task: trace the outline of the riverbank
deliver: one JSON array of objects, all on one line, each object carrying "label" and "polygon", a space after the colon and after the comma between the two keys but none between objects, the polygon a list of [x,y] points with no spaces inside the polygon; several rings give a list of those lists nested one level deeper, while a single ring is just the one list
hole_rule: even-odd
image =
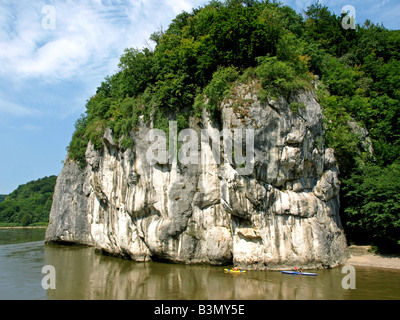
[{"label": "riverbank", "polygon": [[398,269],[400,269],[400,255],[382,255],[373,253],[370,246],[350,246],[349,249],[351,257],[346,263],[347,265],[369,267]]},{"label": "riverbank", "polygon": [[0,227],[0,230],[11,229],[47,229],[47,226],[37,226],[33,227]]}]

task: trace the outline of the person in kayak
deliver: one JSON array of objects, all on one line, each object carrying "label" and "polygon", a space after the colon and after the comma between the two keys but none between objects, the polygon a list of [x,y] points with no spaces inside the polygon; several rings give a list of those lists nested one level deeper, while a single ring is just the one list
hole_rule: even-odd
[{"label": "person in kayak", "polygon": [[300,267],[298,270],[296,266],[295,269],[298,273],[299,271],[300,276],[303,272],[303,271],[301,267]]}]

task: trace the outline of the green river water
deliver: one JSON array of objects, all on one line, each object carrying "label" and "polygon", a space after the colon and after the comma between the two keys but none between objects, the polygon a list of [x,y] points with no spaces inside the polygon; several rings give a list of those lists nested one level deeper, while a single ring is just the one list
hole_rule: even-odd
[{"label": "green river water", "polygon": [[[66,299],[79,300],[237,300],[331,300],[400,299],[400,270],[356,267],[356,289],[343,289],[342,280],[345,275],[340,268],[329,270],[316,270],[319,276],[313,277],[285,275],[278,272],[254,271],[239,275],[225,274],[222,267],[177,265],[151,262],[139,263],[101,255],[92,248],[74,246],[44,245],[44,229],[9,229],[0,231],[0,299],[37,300],[62,300]],[[42,274],[42,268],[48,265],[54,266],[56,289],[43,290],[42,281],[46,274]]]}]

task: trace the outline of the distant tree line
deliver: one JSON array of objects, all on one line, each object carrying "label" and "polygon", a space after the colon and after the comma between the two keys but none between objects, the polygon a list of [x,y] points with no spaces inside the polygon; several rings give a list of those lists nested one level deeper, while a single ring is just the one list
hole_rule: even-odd
[{"label": "distant tree line", "polygon": [[10,195],[6,196],[6,199],[0,202],[0,227],[35,226],[46,226],[49,221],[49,214],[51,209],[54,190],[57,177],[55,176],[50,176],[34,181],[28,183],[20,186],[14,191]]}]

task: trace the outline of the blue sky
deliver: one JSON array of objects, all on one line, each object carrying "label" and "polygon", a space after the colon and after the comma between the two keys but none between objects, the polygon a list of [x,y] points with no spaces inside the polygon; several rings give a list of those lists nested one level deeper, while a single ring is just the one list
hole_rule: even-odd
[{"label": "blue sky", "polygon": [[[116,73],[119,58],[125,48],[132,47],[142,48],[147,45],[150,34],[162,28],[167,28],[171,20],[179,13],[206,4],[209,0],[88,0],[84,1],[72,0],[0,0],[0,194],[8,194],[21,184],[46,176],[60,174],[66,154],[66,149],[74,130],[74,124],[79,115],[84,112],[86,100],[92,96],[104,77]],[[340,1],[327,0],[322,2],[338,15],[344,5],[354,5],[357,23],[362,23],[367,18],[377,23],[383,22],[388,29],[399,29],[398,12],[400,12],[400,1],[390,0]],[[281,2],[289,5],[300,12],[315,1],[303,0],[287,0]],[[55,11],[55,20],[44,7],[50,5]],[[46,22],[56,22],[53,29],[47,28]]]}]

